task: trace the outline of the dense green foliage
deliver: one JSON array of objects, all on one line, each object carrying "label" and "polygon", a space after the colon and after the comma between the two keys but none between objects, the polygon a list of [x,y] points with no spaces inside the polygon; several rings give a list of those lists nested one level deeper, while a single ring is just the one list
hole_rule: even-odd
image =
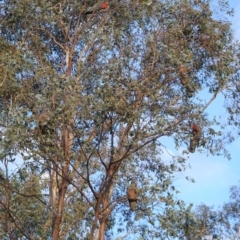
[{"label": "dense green foliage", "polygon": [[[174,176],[185,169],[185,162],[192,133],[191,126],[195,122],[201,131],[201,136],[197,141],[198,149],[215,154],[226,154],[224,146],[234,138],[227,133],[214,130],[214,124],[222,125],[204,112],[219,93],[225,94],[230,123],[238,124],[238,95],[239,46],[235,44],[229,22],[224,19],[224,15],[230,12],[226,3],[222,1],[218,11],[212,13],[209,0],[180,0],[176,1],[162,0],[121,0],[109,1],[109,11],[97,11],[86,17],[85,12],[95,1],[69,1],[7,0],[1,1],[0,22],[1,29],[0,48],[0,106],[1,150],[2,169],[0,183],[0,220],[2,237],[34,239],[104,239],[142,239],[165,239],[173,236],[189,239],[188,230],[179,231],[186,228],[185,218],[189,215],[190,207],[175,198],[176,189],[173,185]],[[164,136],[174,140],[177,148],[182,147],[186,149],[181,156],[171,156],[171,160],[162,159],[165,147]],[[136,181],[138,188],[137,209],[133,212],[129,210],[127,188],[132,181]],[[12,172],[8,169],[22,158],[22,165]]]}]

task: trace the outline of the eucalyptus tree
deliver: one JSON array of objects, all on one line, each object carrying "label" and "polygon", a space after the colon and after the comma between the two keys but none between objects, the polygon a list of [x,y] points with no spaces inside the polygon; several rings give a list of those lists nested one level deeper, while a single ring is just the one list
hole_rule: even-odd
[{"label": "eucalyptus tree", "polygon": [[[25,166],[35,177],[38,199],[41,206],[37,216],[44,215],[44,223],[39,224],[37,219],[34,227],[44,226],[42,231],[35,231],[34,239],[102,239],[118,235],[130,239],[139,237],[165,239],[169,236],[179,236],[173,225],[175,211],[187,211],[182,202],[174,200],[175,187],[172,185],[175,173],[185,170],[185,155],[172,156],[170,160],[164,161],[164,136],[174,140],[177,148],[185,147],[184,155],[194,151],[197,147],[211,153],[224,153],[224,144],[232,139],[230,135],[222,135],[213,129],[212,124],[217,123],[204,112],[220,92],[225,94],[235,107],[239,97],[235,90],[237,84],[239,64],[238,59],[239,47],[233,41],[233,37],[229,22],[224,19],[225,14],[231,14],[225,2],[221,1],[219,9],[212,13],[209,0],[183,0],[179,1],[141,0],[129,1],[129,0],[102,2],[107,8],[99,8],[86,15],[87,10],[96,6],[94,1],[67,1],[7,0],[1,2],[1,76],[1,107],[2,155],[7,156],[7,146],[12,146],[15,151],[23,156]],[[131,182],[135,187],[133,200],[127,193],[127,189]],[[128,201],[135,200],[136,208],[134,212],[129,210]],[[237,108],[232,108],[230,114],[232,120],[237,122],[235,115]],[[203,92],[209,91],[208,100]],[[8,207],[14,210],[14,204]]]}]

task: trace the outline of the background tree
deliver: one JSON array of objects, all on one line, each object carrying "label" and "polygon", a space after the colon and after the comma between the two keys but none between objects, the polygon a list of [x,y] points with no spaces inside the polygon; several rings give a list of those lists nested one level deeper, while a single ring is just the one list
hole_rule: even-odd
[{"label": "background tree", "polygon": [[[204,112],[217,95],[226,91],[226,97],[230,97],[236,88],[237,74],[239,67],[238,57],[239,47],[232,40],[230,24],[222,18],[215,19],[210,8],[210,2],[205,0],[163,1],[109,1],[109,10],[102,12],[95,12],[87,18],[85,14],[88,8],[94,5],[93,1],[16,1],[8,0],[1,4],[1,48],[1,68],[4,73],[1,78],[1,88],[8,93],[0,97],[2,102],[1,127],[3,136],[1,144],[4,157],[7,153],[6,142],[18,153],[22,154],[28,176],[24,179],[23,188],[30,181],[34,182],[41,210],[33,214],[34,227],[44,228],[44,232],[34,231],[34,238],[71,239],[97,239],[112,238],[116,229],[125,233],[129,239],[143,236],[149,239],[156,237],[164,239],[169,236],[179,236],[173,225],[175,211],[189,212],[188,206],[173,199],[176,190],[173,184],[174,175],[185,169],[185,159],[181,156],[174,156],[167,162],[162,159],[162,152],[164,148],[163,136],[168,136],[175,140],[176,147],[184,146],[187,150],[192,132],[191,126],[193,122],[203,130],[198,146],[212,153],[224,153],[224,144],[232,139],[230,135],[215,131],[211,127],[216,121],[210,119]],[[131,181],[136,181],[138,188],[138,203],[135,213],[130,213],[126,191]],[[37,220],[42,212],[48,212],[41,225]],[[212,96],[206,100],[203,94],[203,90],[208,90]],[[221,9],[228,12],[226,5],[222,2]],[[235,94],[233,104],[238,101],[239,96]],[[17,91],[13,91],[9,84],[14,85]],[[22,208],[26,209],[24,202],[20,200]],[[40,184],[43,174],[45,184]],[[34,170],[31,175],[30,162]],[[231,111],[231,118],[237,112]]]},{"label": "background tree", "polygon": [[194,209],[189,209],[189,213],[183,212],[188,217],[184,220],[178,222],[181,224],[175,226],[175,229],[179,229],[183,237],[188,237],[187,239],[199,239],[219,240],[228,239],[235,240],[239,239],[240,235],[239,214],[239,186],[232,186],[230,189],[230,197],[229,201],[225,203],[221,206],[217,208],[213,206],[210,207],[204,204],[199,205]]}]

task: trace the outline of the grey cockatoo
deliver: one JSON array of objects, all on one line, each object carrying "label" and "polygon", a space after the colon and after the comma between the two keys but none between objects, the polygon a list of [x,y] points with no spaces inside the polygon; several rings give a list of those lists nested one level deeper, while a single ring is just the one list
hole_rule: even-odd
[{"label": "grey cockatoo", "polygon": [[137,184],[134,182],[133,181],[129,187],[128,187],[127,191],[127,195],[129,203],[130,208],[133,212],[136,209],[137,199],[138,201],[137,196]]},{"label": "grey cockatoo", "polygon": [[51,135],[54,131],[53,127],[52,129],[52,124],[47,113],[48,112],[42,112],[39,116],[38,114],[39,128],[40,129],[42,134],[47,134],[51,133]]}]

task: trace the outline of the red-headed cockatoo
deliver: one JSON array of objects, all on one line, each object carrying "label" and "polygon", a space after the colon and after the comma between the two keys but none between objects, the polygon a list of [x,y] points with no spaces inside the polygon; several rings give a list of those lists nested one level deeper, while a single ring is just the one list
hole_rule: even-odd
[{"label": "red-headed cockatoo", "polygon": [[192,135],[190,140],[190,144],[189,151],[192,153],[194,153],[196,148],[199,144],[199,143],[201,136],[201,128],[194,123],[193,122],[192,129]]},{"label": "red-headed cockatoo", "polygon": [[109,5],[108,2],[104,1],[105,2],[100,2],[95,4],[91,7],[90,7],[86,10],[85,14],[91,14],[98,11],[105,11],[109,9]]}]

